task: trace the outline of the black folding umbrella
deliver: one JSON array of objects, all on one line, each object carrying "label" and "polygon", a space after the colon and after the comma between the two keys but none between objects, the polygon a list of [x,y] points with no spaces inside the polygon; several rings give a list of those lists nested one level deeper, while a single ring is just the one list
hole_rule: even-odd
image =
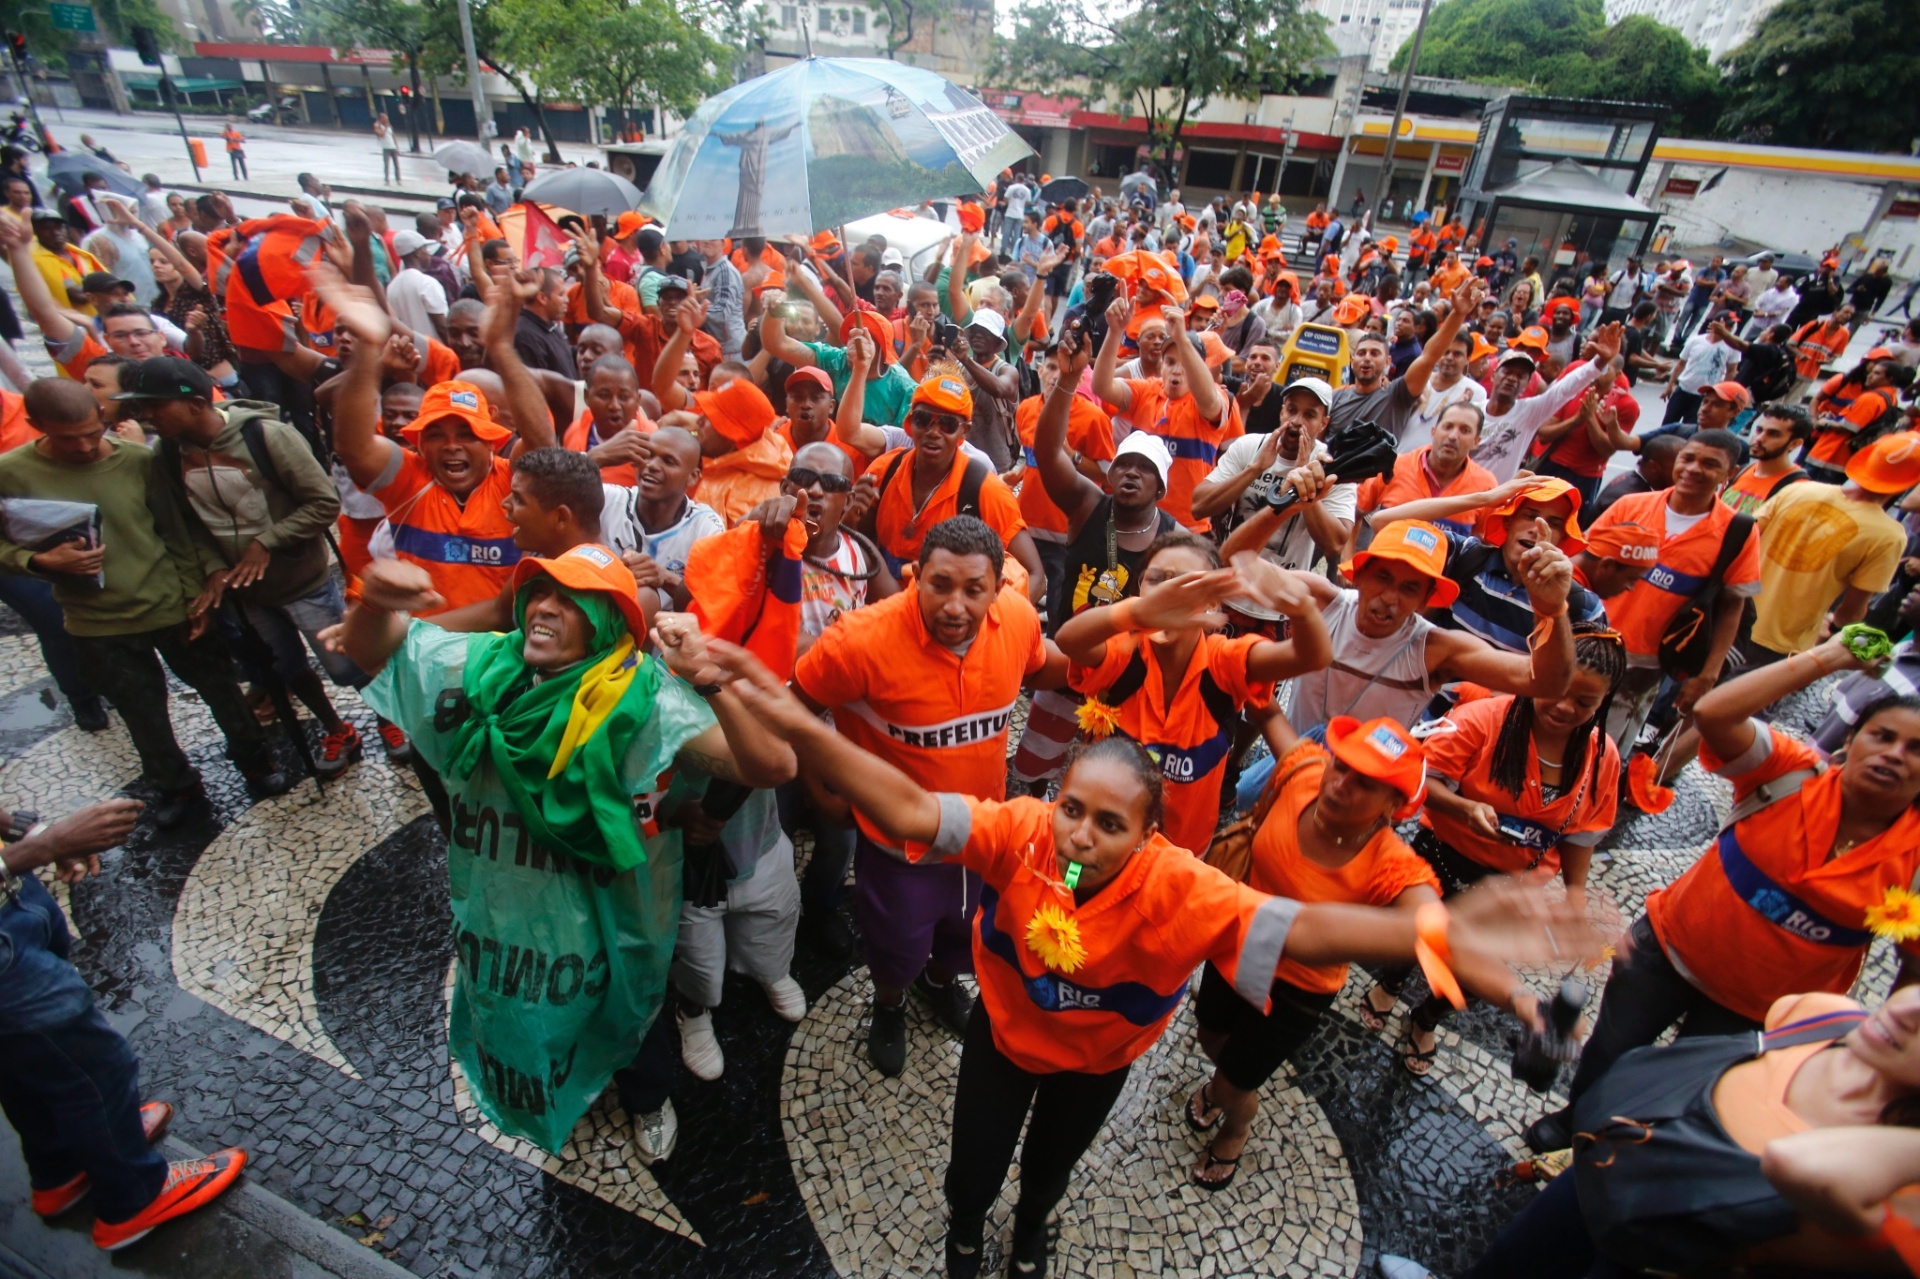
[{"label": "black folding umbrella", "polygon": [[118,195],[138,201],[144,189],[141,183],[126,172],[89,153],[74,151],[61,151],[47,160],[47,175],[52,183],[67,194],[77,196],[84,192],[86,174],[97,174],[105,179],[108,189]]},{"label": "black folding umbrella", "polygon": [[1053,179],[1040,188],[1040,198],[1051,204],[1070,199],[1078,201],[1091,193],[1091,186],[1081,178],[1073,176],[1064,176]]}]

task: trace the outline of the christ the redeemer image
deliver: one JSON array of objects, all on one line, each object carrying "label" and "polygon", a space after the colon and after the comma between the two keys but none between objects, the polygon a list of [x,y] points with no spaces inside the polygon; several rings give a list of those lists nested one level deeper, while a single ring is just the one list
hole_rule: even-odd
[{"label": "christ the redeemer image", "polygon": [[738,192],[733,226],[728,234],[733,237],[763,237],[765,233],[760,226],[760,209],[768,149],[800,127],[798,119],[776,132],[762,118],[750,129],[740,133],[715,135],[722,144],[740,149]]}]

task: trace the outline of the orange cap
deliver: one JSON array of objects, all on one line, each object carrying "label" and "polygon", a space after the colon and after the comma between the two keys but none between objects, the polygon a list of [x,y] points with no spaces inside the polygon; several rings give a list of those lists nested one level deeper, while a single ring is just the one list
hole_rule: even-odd
[{"label": "orange cap", "polygon": [[426,427],[439,420],[450,417],[458,419],[469,427],[478,439],[492,443],[510,438],[513,432],[495,422],[490,415],[486,400],[479,388],[465,381],[451,381],[436,384],[428,389],[422,401],[420,413],[400,431],[415,444]]},{"label": "orange cap", "polygon": [[815,234],[809,243],[809,247],[815,252],[828,257],[834,257],[840,253],[842,246],[840,241],[829,231],[824,230]]},{"label": "orange cap", "polygon": [[1262,255],[1283,253],[1282,247],[1277,237],[1272,234],[1266,234],[1258,246],[1258,252]]},{"label": "orange cap", "polygon": [[926,379],[917,386],[911,399],[911,405],[925,404],[932,408],[970,418],[973,412],[973,399],[970,390],[962,380],[949,375],[936,375]]},{"label": "orange cap", "polygon": [[1546,353],[1550,339],[1545,328],[1538,326],[1529,326],[1507,343],[1510,349],[1530,349],[1542,354]]},{"label": "orange cap", "polygon": [[1406,801],[1394,814],[1395,820],[1404,820],[1417,812],[1425,797],[1426,766],[1424,748],[1411,737],[1404,725],[1384,716],[1364,723],[1349,715],[1334,716],[1326,725],[1326,744],[1335,758],[1362,775],[1392,787]]},{"label": "orange cap", "polygon": [[894,353],[892,323],[863,304],[861,308],[845,315],[840,330],[840,340],[844,346],[856,326],[865,328],[873,340],[881,366],[892,363]]},{"label": "orange cap", "polygon": [[1586,535],[1586,551],[1597,558],[1611,560],[1645,569],[1653,568],[1658,558],[1660,539],[1653,531],[1630,520],[1600,526]]},{"label": "orange cap", "polygon": [[1396,520],[1378,532],[1367,549],[1355,554],[1351,560],[1341,566],[1343,572],[1350,578],[1374,558],[1392,559],[1410,567],[1433,580],[1434,588],[1424,607],[1446,607],[1458,599],[1459,586],[1444,575],[1448,542],[1439,528],[1424,521]]},{"label": "orange cap", "polygon": [[1752,396],[1748,389],[1736,381],[1728,380],[1702,387],[1699,393],[1704,396],[1709,394],[1733,404],[1737,409],[1745,409],[1752,406]]},{"label": "orange cap", "polygon": [[1367,296],[1355,293],[1343,298],[1336,307],[1334,318],[1336,324],[1342,327],[1348,327],[1362,324],[1371,313],[1371,306]]},{"label": "orange cap", "polygon": [[1891,359],[1895,358],[1894,353],[1889,348],[1882,346],[1876,346],[1868,351],[1861,359],[1862,362]]},{"label": "orange cap", "polygon": [[623,615],[635,640],[644,644],[647,636],[647,627],[638,597],[636,579],[618,555],[601,545],[583,542],[552,558],[525,556],[515,566],[512,583],[515,596],[536,573],[544,573],[569,590],[606,593],[611,596]]},{"label": "orange cap", "polygon": [[1191,304],[1192,308],[1198,310],[1217,310],[1219,306],[1219,298],[1212,294],[1201,294],[1193,298]]},{"label": "orange cap", "polygon": [[1848,479],[1871,492],[1885,494],[1901,493],[1920,483],[1920,433],[1908,431],[1886,435],[1853,455],[1845,469]]},{"label": "orange cap", "polygon": [[616,220],[615,227],[615,238],[623,239],[635,233],[648,224],[649,219],[635,211],[628,211],[620,214]]},{"label": "orange cap", "polygon": [[985,214],[978,205],[971,202],[961,202],[957,208],[958,220],[964,233],[978,233],[984,228]]},{"label": "orange cap", "polygon": [[1471,340],[1469,363],[1488,357],[1496,353],[1497,348],[1492,345],[1478,332],[1470,333]]},{"label": "orange cap", "polygon": [[1217,332],[1212,330],[1206,330],[1199,334],[1204,362],[1209,369],[1215,369],[1234,357],[1234,353]]},{"label": "orange cap", "polygon": [[1546,503],[1565,500],[1571,504],[1564,535],[1556,545],[1568,555],[1574,554],[1587,543],[1579,527],[1577,516],[1581,503],[1581,494],[1572,484],[1561,478],[1543,477],[1492,511],[1481,536],[1487,544],[1497,547],[1502,546],[1506,538],[1506,519],[1517,513],[1524,503]]},{"label": "orange cap", "polygon": [[1384,253],[1391,254],[1398,250],[1399,244],[1398,237],[1389,235],[1383,238],[1380,242],[1380,248]]},{"label": "orange cap", "polygon": [[776,414],[769,399],[750,379],[738,378],[716,391],[697,391],[693,397],[695,410],[707,419],[720,434],[739,448],[746,448],[757,442],[775,422]]}]

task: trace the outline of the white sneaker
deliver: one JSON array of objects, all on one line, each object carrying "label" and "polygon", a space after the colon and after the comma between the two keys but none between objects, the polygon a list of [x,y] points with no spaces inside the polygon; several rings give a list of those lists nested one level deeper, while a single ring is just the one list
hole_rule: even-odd
[{"label": "white sneaker", "polygon": [[671,1156],[677,1143],[678,1119],[672,1103],[669,1098],[658,1111],[635,1117],[633,1121],[638,1156],[644,1166],[650,1166]]},{"label": "white sneaker", "polygon": [[715,1035],[710,1010],[696,1017],[688,1017],[682,1011],[676,1010],[676,1019],[680,1036],[682,1058],[686,1066],[698,1079],[709,1082],[719,1079],[724,1071],[724,1055]]},{"label": "white sneaker", "polygon": [[791,1023],[798,1023],[804,1018],[808,1010],[808,1002],[799,983],[789,975],[763,987],[773,1009],[781,1018]]},{"label": "white sneaker", "polygon": [[1432,1274],[1428,1269],[1419,1263],[1406,1258],[1382,1253],[1377,1259],[1377,1266],[1382,1279],[1432,1279]]}]

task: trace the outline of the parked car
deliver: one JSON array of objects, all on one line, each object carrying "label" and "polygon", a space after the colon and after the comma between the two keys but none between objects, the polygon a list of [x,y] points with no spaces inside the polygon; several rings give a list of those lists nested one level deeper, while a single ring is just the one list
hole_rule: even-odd
[{"label": "parked car", "polygon": [[[1774,266],[1782,275],[1795,279],[1815,274],[1819,265],[1818,259],[1804,253],[1774,250],[1769,252]],[[1751,268],[1759,266],[1760,252],[1748,256],[1730,260],[1729,265],[1745,265]]]}]

